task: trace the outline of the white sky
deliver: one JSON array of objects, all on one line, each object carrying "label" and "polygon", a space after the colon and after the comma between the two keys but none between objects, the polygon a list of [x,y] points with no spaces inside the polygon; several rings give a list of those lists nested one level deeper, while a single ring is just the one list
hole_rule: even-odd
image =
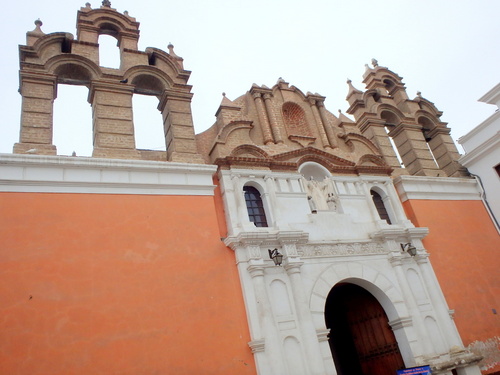
[{"label": "white sky", "polygon": [[[255,83],[272,87],[280,76],[303,91],[317,92],[326,97],[326,108],[335,114],[339,108],[345,113],[348,107],[346,78],[350,78],[358,89],[363,90],[362,79],[366,64],[373,58],[404,78],[409,97],[414,98],[418,90],[444,112],[442,120],[448,123],[455,141],[493,113],[496,108],[476,100],[500,81],[500,0],[426,0],[418,1],[394,0],[390,1],[332,0],[303,1],[291,0],[216,0],[151,1],[113,0],[111,6],[121,12],[127,10],[141,25],[140,51],[149,46],[167,50],[168,42],[174,44],[176,53],[184,58],[184,68],[193,72],[189,82],[193,87],[192,108],[196,134],[213,125],[215,113],[225,92],[230,100],[243,94]],[[76,13],[86,0],[54,1],[27,0],[6,2],[2,7],[2,21],[0,27],[2,90],[0,129],[0,152],[12,152],[12,145],[18,141],[21,98],[18,92],[18,44],[25,44],[25,33],[34,29],[34,20],[40,18],[43,23],[42,30],[46,33],[65,31],[75,35]],[[76,97],[62,87],[55,105],[55,143],[60,154],[70,154],[74,149],[78,155],[91,155],[91,123],[90,106],[86,101],[87,89],[78,91]],[[161,148],[161,118],[151,102],[150,109],[145,115],[135,105],[134,114],[152,126],[136,124],[137,137],[147,138],[138,147]],[[94,9],[102,2],[90,1]]]}]

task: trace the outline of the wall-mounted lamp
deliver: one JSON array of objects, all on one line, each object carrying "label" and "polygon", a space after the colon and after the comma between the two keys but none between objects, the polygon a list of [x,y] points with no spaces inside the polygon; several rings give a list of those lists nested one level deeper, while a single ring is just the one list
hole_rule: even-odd
[{"label": "wall-mounted lamp", "polygon": [[414,246],[410,243],[405,243],[407,244],[400,244],[403,252],[407,252],[412,257],[416,255],[417,251],[416,247]]},{"label": "wall-mounted lamp", "polygon": [[279,249],[274,249],[272,250],[268,249],[270,260],[271,258],[276,266],[281,266],[283,258],[283,254],[282,254],[277,250]]}]

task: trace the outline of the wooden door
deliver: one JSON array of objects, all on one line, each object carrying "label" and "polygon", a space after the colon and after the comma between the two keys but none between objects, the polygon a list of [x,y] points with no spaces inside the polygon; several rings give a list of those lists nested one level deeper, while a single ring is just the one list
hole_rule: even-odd
[{"label": "wooden door", "polygon": [[325,310],[325,318],[327,327],[331,329],[329,340],[330,346],[337,370],[338,375],[395,375],[397,370],[405,367],[394,335],[388,323],[388,318],[379,302],[368,291],[354,284],[339,284],[333,288],[328,297]]}]

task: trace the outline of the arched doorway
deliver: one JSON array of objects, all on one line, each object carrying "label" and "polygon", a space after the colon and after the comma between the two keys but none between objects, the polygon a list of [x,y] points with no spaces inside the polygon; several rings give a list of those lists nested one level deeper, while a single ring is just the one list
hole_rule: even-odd
[{"label": "arched doorway", "polygon": [[335,286],[330,292],[326,301],[325,312],[326,327],[330,329],[329,342],[338,375],[396,375],[396,370],[404,368],[404,363],[396,339],[389,325],[386,313],[375,297],[363,288],[353,284],[342,283]]}]

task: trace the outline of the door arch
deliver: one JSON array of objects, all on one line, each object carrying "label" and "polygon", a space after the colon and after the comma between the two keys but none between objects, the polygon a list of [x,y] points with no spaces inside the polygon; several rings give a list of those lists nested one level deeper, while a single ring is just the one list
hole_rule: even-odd
[{"label": "door arch", "polygon": [[383,375],[396,374],[396,370],[404,368],[404,363],[396,340],[391,328],[388,323],[388,318],[383,308],[375,297],[365,289],[357,285],[348,283],[339,283],[331,290],[327,298],[325,308],[325,318],[326,326],[330,329],[329,340],[330,347],[338,375]]}]

